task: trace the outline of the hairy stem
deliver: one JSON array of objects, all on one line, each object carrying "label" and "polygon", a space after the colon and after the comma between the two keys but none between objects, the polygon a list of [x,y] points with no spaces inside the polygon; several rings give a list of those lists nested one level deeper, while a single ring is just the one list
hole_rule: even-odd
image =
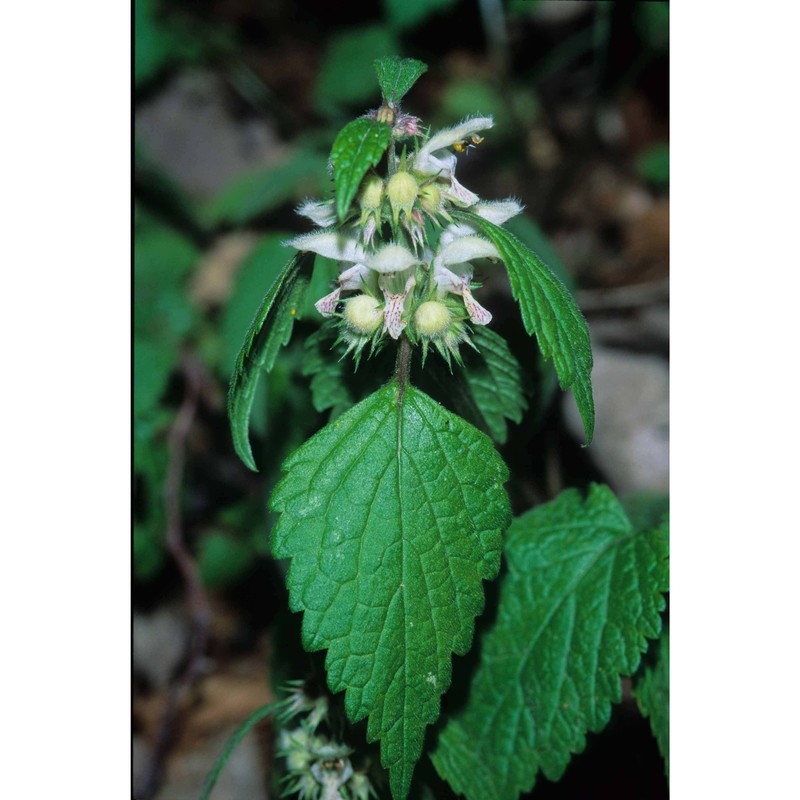
[{"label": "hairy stem", "polygon": [[407,336],[403,334],[400,339],[398,347],[394,378],[397,380],[399,389],[398,396],[398,405],[402,403],[403,396],[406,388],[409,382],[412,353],[411,343]]}]

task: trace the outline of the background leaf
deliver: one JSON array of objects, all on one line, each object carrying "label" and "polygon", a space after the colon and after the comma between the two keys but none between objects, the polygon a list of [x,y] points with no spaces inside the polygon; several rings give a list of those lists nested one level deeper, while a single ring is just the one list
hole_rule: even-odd
[{"label": "background leaf", "polygon": [[464,374],[476,404],[487,424],[492,437],[500,444],[505,443],[507,436],[506,418],[518,424],[527,405],[522,388],[520,366],[502,336],[484,326],[474,326],[472,339],[480,353],[466,352]]},{"label": "background leaf", "polygon": [[520,306],[524,325],[529,334],[534,335],[545,358],[552,358],[562,389],[572,388],[583,422],[588,445],[593,435],[595,415],[591,384],[592,354],[590,337],[586,322],[567,289],[540,258],[511,233],[472,213],[461,211],[460,216],[476,229],[480,229],[496,246],[507,269],[513,294]]},{"label": "background leaf", "polygon": [[270,507],[281,514],[273,535],[274,556],[292,559],[287,578],[291,610],[303,612],[303,645],[310,651],[327,649],[328,683],[334,692],[346,690],[345,707],[353,723],[369,715],[368,740],[381,739],[382,763],[389,769],[393,796],[398,800],[407,796],[414,766],[421,753],[425,730],[439,715],[440,696],[450,684],[452,653],[465,654],[472,641],[474,618],[484,607],[482,581],[496,576],[503,533],[511,513],[503,485],[508,472],[488,438],[411,386],[401,395],[393,382],[364,400],[303,445],[284,465],[287,474],[274,491]]},{"label": "background leaf", "polygon": [[480,663],[472,678],[468,700],[443,727],[432,759],[439,774],[470,800],[506,800],[532,788],[539,768],[553,782],[561,777],[573,752],[584,749],[586,732],[600,730],[608,723],[612,703],[621,701],[621,675],[634,672],[649,638],[659,634],[667,580],[667,546],[664,531],[636,532],[609,488],[592,484],[585,502],[574,489],[516,519],[507,533],[505,549],[508,571],[501,584],[497,619],[482,637]]},{"label": "background leaf", "polygon": [[379,85],[385,99],[393,104],[397,104],[411,88],[421,75],[427,71],[428,66],[419,60],[408,58],[401,58],[397,56],[389,56],[375,60],[375,67]]},{"label": "background leaf", "polygon": [[297,201],[310,194],[320,194],[325,187],[327,158],[319,152],[302,147],[282,163],[249,173],[235,179],[204,208],[203,215],[204,221],[211,225],[226,223],[241,225],[290,201]]},{"label": "background leaf", "polygon": [[658,646],[658,655],[654,665],[646,666],[634,687],[633,692],[642,714],[650,719],[650,723],[660,751],[664,759],[667,776],[669,776],[669,637],[669,632],[667,628],[662,633]]},{"label": "background leaf", "polygon": [[400,51],[399,44],[391,31],[385,25],[369,25],[364,27],[351,28],[332,36],[321,68],[315,91],[315,104],[320,111],[335,115],[341,112],[343,106],[356,106],[376,103],[378,92],[375,83],[373,65],[375,60],[388,54]]},{"label": "background leaf", "polygon": [[313,254],[297,253],[271,287],[256,314],[237,358],[228,396],[228,413],[235,450],[244,463],[253,471],[257,471],[249,440],[249,419],[261,371],[271,372],[278,351],[289,342],[296,315],[309,281],[309,275],[313,261]]},{"label": "background leaf", "polygon": [[391,131],[389,126],[371,119],[359,118],[349,123],[338,135],[331,152],[331,158],[334,168],[337,213],[340,220],[344,220],[350,206],[358,191],[359,186],[366,172],[380,161],[390,141]]},{"label": "background leaf", "polygon": [[432,14],[450,7],[456,4],[459,0],[383,0],[383,5],[390,23],[398,29],[410,28],[418,24]]}]

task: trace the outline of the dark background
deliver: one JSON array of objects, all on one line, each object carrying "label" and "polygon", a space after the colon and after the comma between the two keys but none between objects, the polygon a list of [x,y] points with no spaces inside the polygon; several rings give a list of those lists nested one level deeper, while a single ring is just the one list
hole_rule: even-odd
[{"label": "dark background", "polygon": [[[134,589],[134,777],[141,797],[196,798],[206,772],[236,724],[274,694],[272,679],[288,662],[273,636],[285,613],[280,574],[269,560],[266,502],[284,456],[327,421],[312,408],[303,362],[303,341],[320,322],[311,312],[302,319],[259,400],[254,421],[254,452],[262,471],[250,474],[233,453],[225,415],[225,393],[232,363],[258,302],[288,257],[280,241],[309,227],[292,210],[306,196],[324,197],[330,186],[325,166],[332,139],[347,120],[380,103],[371,60],[391,52],[421,59],[430,67],[404,101],[404,108],[435,127],[451,125],[470,113],[493,114],[497,123],[481,145],[459,160],[459,180],[486,200],[514,195],[528,207],[512,229],[542,254],[573,290],[593,332],[597,437],[584,451],[574,401],[556,390],[551,373],[537,362],[502,275],[489,275],[481,299],[527,372],[530,409],[500,449],[514,476],[509,487],[516,514],[555,495],[563,488],[604,480],[638,509],[659,501],[668,490],[668,470],[669,12],[667,3],[500,2],[387,0],[377,3],[222,0],[190,3],[135,0],[135,29],[133,521]],[[663,770],[651,733],[627,691],[608,728],[590,739],[558,785],[537,779],[536,798],[659,798],[668,795]],[[244,741],[224,772],[214,796],[258,800],[269,796],[270,736],[268,725]]]}]

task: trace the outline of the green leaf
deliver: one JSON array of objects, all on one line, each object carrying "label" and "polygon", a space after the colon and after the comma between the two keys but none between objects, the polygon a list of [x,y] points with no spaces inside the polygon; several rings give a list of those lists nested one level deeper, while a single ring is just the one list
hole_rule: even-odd
[{"label": "green leaf", "polygon": [[382,762],[389,770],[393,796],[398,800],[407,797],[414,766],[422,751],[425,728],[439,717],[440,696],[451,683],[451,653],[466,654],[473,636],[474,618],[484,608],[482,581],[494,578],[499,570],[502,535],[510,519],[509,503],[502,484],[509,476],[490,439],[413,387],[401,391],[393,382],[358,404],[303,445],[284,465],[287,474],[275,489],[270,507],[281,514],[273,535],[274,556],[292,559],[287,578],[292,611],[303,611],[303,644],[309,652],[327,648],[328,684],[334,692],[346,690],[345,707],[353,723],[368,716],[367,739],[381,739]]},{"label": "green leaf", "polygon": [[215,763],[214,767],[207,777],[200,796],[200,800],[208,800],[221,772],[235,749],[245,736],[258,724],[281,709],[281,702],[275,702],[264,706],[251,713],[231,737]]},{"label": "green leaf", "polygon": [[234,446],[237,454],[251,470],[257,471],[249,440],[249,419],[261,371],[271,372],[279,349],[287,344],[291,336],[294,320],[308,284],[314,254],[297,253],[278,277],[264,298],[251,325],[236,361],[228,397],[228,413]]},{"label": "green leaf", "polygon": [[218,587],[232,584],[245,574],[253,567],[256,555],[252,546],[228,534],[217,531],[211,531],[202,537],[198,557],[198,567],[201,579],[204,585],[210,587]]},{"label": "green leaf", "polygon": [[473,227],[481,230],[496,246],[508,272],[513,295],[520,305],[524,326],[530,335],[536,335],[540,350],[546,359],[552,358],[562,389],[572,388],[583,422],[588,445],[593,435],[595,416],[591,382],[591,371],[593,362],[590,338],[586,321],[566,288],[542,260],[511,233],[469,211],[458,214]]},{"label": "green leaf", "polygon": [[651,147],[640,155],[636,162],[636,169],[640,176],[650,183],[657,187],[665,187],[669,185],[670,162],[669,144],[658,144]]},{"label": "green leaf", "polygon": [[359,118],[351,122],[340,132],[335,141],[331,153],[331,159],[334,169],[337,214],[340,220],[344,220],[366,172],[379,162],[388,146],[391,138],[391,128],[386,124],[367,118]]},{"label": "green leaf", "polygon": [[499,334],[483,326],[476,326],[473,332],[472,339],[480,354],[466,353],[465,363],[467,367],[464,374],[476,404],[487,424],[492,437],[500,444],[505,443],[507,436],[506,418],[518,424],[527,405],[522,389],[520,365],[510,351],[506,342]]},{"label": "green leaf", "polygon": [[322,190],[326,172],[327,159],[319,152],[302,148],[280,164],[241,176],[235,179],[203,209],[203,220],[210,225],[224,223],[242,225],[290,201],[294,202],[309,194],[315,194]]},{"label": "green leaf", "polygon": [[262,297],[265,287],[271,287],[284,266],[287,252],[283,242],[290,237],[290,233],[271,232],[265,235],[245,258],[236,276],[236,281],[231,297],[224,309],[221,325],[222,355],[220,367],[226,375],[230,375],[243,342],[253,318],[254,298]]},{"label": "green leaf", "polygon": [[165,342],[157,343],[137,337],[134,339],[133,356],[133,410],[134,416],[142,416],[155,409],[167,385],[168,380],[179,355],[178,348],[167,346]]},{"label": "green leaf", "polygon": [[396,105],[412,87],[419,77],[427,71],[428,66],[419,60],[408,58],[401,58],[397,56],[388,56],[376,60],[374,64],[382,94],[385,100]]},{"label": "green leaf", "polygon": [[667,546],[662,531],[636,532],[608,487],[592,485],[585,502],[574,489],[516,519],[507,533],[505,551],[508,570],[501,583],[497,617],[481,639],[480,662],[472,677],[468,700],[444,725],[431,759],[440,775],[469,800],[507,800],[531,789],[539,769],[553,782],[561,777],[572,755],[583,749],[587,732],[599,732],[609,721],[612,703],[622,700],[620,674],[633,674],[647,645],[646,638],[658,636],[667,582]]},{"label": "green leaf", "polygon": [[659,641],[657,658],[653,666],[648,665],[635,685],[633,691],[642,714],[650,719],[650,723],[660,751],[664,759],[667,776],[669,775],[669,631],[665,628]]},{"label": "green leaf", "polygon": [[398,29],[406,29],[417,25],[432,14],[450,7],[456,4],[459,0],[383,0],[383,5],[390,23]]},{"label": "green leaf", "polygon": [[358,106],[373,102],[377,94],[372,69],[374,61],[388,53],[398,52],[399,46],[394,34],[384,25],[368,25],[348,29],[332,35],[320,70],[315,92],[315,104],[320,111],[334,116],[340,113],[342,106]]},{"label": "green leaf", "polygon": [[352,398],[344,378],[344,363],[331,348],[331,341],[325,330],[321,329],[308,337],[305,344],[306,350],[302,368],[302,376],[311,377],[310,387],[314,409],[321,413],[331,408],[331,420],[339,416],[352,405]]}]

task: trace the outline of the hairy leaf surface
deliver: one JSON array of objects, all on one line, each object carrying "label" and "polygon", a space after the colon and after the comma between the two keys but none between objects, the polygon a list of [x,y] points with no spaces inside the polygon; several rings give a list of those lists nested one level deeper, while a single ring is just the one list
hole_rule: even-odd
[{"label": "hairy leaf surface", "polygon": [[572,754],[584,749],[586,733],[600,731],[609,720],[612,703],[621,701],[621,675],[634,672],[650,637],[658,636],[667,582],[667,546],[664,531],[635,532],[610,489],[593,484],[585,502],[576,490],[567,490],[555,500],[516,519],[509,530],[504,548],[509,571],[502,580],[497,618],[481,640],[481,656],[466,703],[443,727],[432,760],[439,774],[470,800],[507,800],[531,789],[540,768],[550,780],[560,779]]},{"label": "hairy leaf surface", "polygon": [[458,215],[488,237],[498,250],[508,272],[513,294],[520,306],[524,325],[528,333],[535,336],[544,357],[553,361],[562,390],[571,387],[583,421],[588,445],[593,435],[595,416],[591,382],[591,373],[593,361],[589,332],[586,322],[567,289],[540,258],[509,232],[471,212],[463,212]]},{"label": "hairy leaf surface", "polygon": [[392,132],[388,125],[368,118],[360,118],[348,123],[337,136],[331,152],[331,159],[334,169],[337,214],[340,220],[344,220],[366,172],[372,167],[378,164],[389,144]]},{"label": "hairy leaf surface", "polygon": [[393,796],[398,800],[407,797],[414,766],[422,751],[425,728],[439,716],[440,696],[450,685],[452,653],[466,654],[473,636],[474,618],[484,608],[483,580],[494,578],[499,570],[502,535],[511,517],[503,482],[509,476],[490,439],[416,389],[391,383],[362,401],[303,445],[283,466],[287,473],[274,491],[270,507],[281,514],[273,535],[274,556],[292,559],[287,578],[292,611],[303,611],[303,644],[309,651],[327,649],[328,682],[333,692],[346,690],[345,706],[352,722],[368,717],[367,738],[381,740],[381,760],[389,770]]},{"label": "hairy leaf surface", "polygon": [[262,370],[268,372],[272,369],[278,352],[290,339],[295,318],[309,281],[309,274],[315,257],[310,253],[297,253],[277,278],[263,300],[251,325],[236,361],[228,395],[228,413],[234,446],[237,454],[251,470],[257,471],[249,439],[249,425],[254,396]]},{"label": "hairy leaf surface", "polygon": [[472,339],[480,354],[467,354],[468,367],[464,373],[474,399],[487,424],[493,438],[500,444],[506,443],[507,435],[506,419],[519,423],[527,404],[522,390],[520,366],[502,336],[484,326],[476,326],[473,332]]},{"label": "hairy leaf surface", "polygon": [[667,776],[669,776],[669,631],[665,629],[659,641],[657,658],[654,665],[648,665],[643,671],[634,688],[634,694],[642,714],[650,719],[651,727],[661,753],[664,759]]},{"label": "hairy leaf surface", "polygon": [[415,83],[428,69],[427,65],[418,60],[409,58],[401,58],[397,56],[389,56],[375,60],[375,68],[381,90],[385,99],[396,105],[412,87]]}]

